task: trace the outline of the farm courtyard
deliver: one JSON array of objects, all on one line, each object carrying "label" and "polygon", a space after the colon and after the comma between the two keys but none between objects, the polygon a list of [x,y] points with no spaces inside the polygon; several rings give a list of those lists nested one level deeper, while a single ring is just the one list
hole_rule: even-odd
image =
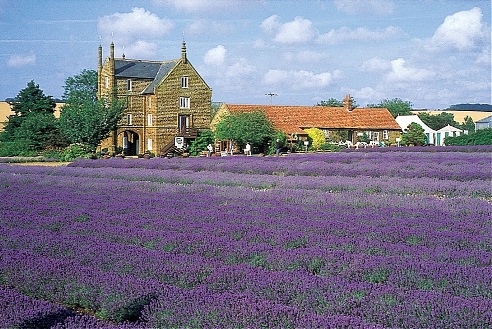
[{"label": "farm courtyard", "polygon": [[399,147],[318,154],[294,154],[283,157],[238,156],[202,158],[78,160],[66,166],[16,166],[0,164],[0,328],[374,328],[492,328],[492,149],[488,147]]}]

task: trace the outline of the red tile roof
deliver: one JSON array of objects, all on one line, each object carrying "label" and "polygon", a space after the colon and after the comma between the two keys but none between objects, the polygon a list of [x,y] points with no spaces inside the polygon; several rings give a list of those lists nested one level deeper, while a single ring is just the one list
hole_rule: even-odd
[{"label": "red tile roof", "polygon": [[246,112],[251,112],[260,110],[264,111],[266,115],[272,122],[275,128],[281,130],[285,133],[290,134],[306,134],[302,129],[312,127],[330,129],[344,129],[377,130],[385,129],[392,130],[402,130],[390,113],[386,108],[355,108],[351,112],[342,107],[308,106],[288,106],[254,105],[225,104],[231,113]]}]

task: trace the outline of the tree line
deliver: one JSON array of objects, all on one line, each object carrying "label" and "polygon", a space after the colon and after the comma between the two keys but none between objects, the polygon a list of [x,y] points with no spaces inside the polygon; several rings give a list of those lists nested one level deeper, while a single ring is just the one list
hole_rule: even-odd
[{"label": "tree line", "polygon": [[15,98],[8,101],[13,113],[8,118],[3,130],[0,134],[0,156],[35,156],[41,153],[46,157],[52,157],[64,160],[72,160],[77,157],[88,156],[94,153],[101,140],[107,137],[115,128],[126,106],[123,101],[115,99],[97,99],[97,72],[92,70],[83,70],[80,74],[67,78],[64,85],[63,104],[61,108],[59,118],[54,117],[56,104],[51,95],[47,96],[33,80],[27,83],[27,87],[21,90]]},{"label": "tree line", "polygon": [[[0,135],[0,156],[32,156],[42,154],[46,157],[52,157],[68,161],[81,156],[87,157],[93,154],[102,140],[108,137],[115,128],[126,106],[125,101],[117,99],[97,98],[97,72],[93,70],[84,70],[79,74],[66,78],[59,119],[54,116],[56,102],[51,96],[47,96],[34,81],[30,81],[25,88],[21,90],[15,98],[8,101],[13,113],[9,116],[4,128]],[[249,142],[259,153],[274,154],[279,139],[282,149],[287,147],[293,151],[297,148],[304,148],[300,143],[287,145],[289,138],[283,132],[275,130],[272,123],[261,110],[256,112],[231,114],[218,124],[215,132],[205,130],[191,145],[192,155],[205,150],[207,145],[215,140],[229,140],[241,147]],[[420,112],[417,116],[432,129],[437,130],[449,125],[468,131],[467,137],[446,140],[446,145],[468,145],[491,144],[490,132],[481,132],[479,136],[474,135],[475,126],[473,120],[467,116],[462,124],[455,121],[452,113],[445,112],[435,115]],[[387,108],[393,117],[412,114],[412,103],[395,98],[382,100],[379,104],[367,104],[368,108]],[[404,132],[403,137],[409,144],[420,145],[425,143],[425,135],[422,129],[414,127],[409,131]],[[314,141],[318,149],[328,144],[318,129],[314,128],[308,131],[311,146]],[[316,105],[320,106],[344,107],[343,101],[331,98]],[[357,108],[357,102],[352,97],[352,106]]]}]

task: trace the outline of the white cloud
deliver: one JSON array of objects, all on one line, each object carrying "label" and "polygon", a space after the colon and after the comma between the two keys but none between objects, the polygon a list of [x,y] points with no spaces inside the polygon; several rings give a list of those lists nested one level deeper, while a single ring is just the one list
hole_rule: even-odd
[{"label": "white cloud", "polygon": [[272,15],[263,21],[260,26],[266,33],[275,35],[273,40],[280,43],[290,44],[295,43],[303,43],[312,40],[317,35],[317,31],[310,20],[304,18],[299,16],[292,21],[282,24],[280,21],[280,17],[276,15]]},{"label": "white cloud", "polygon": [[264,82],[269,85],[282,84],[289,84],[292,89],[302,89],[317,88],[324,87],[330,85],[333,80],[333,74],[328,72],[324,72],[317,74],[310,71],[301,70],[297,71],[290,70],[290,71],[274,69],[267,72],[264,77]]},{"label": "white cloud", "polygon": [[338,10],[351,14],[360,14],[369,15],[373,14],[380,15],[386,15],[394,13],[395,7],[393,1],[389,0],[335,0],[334,2]]},{"label": "white cloud", "polygon": [[170,6],[175,8],[179,10],[190,12],[196,12],[216,10],[221,9],[233,7],[235,5],[237,5],[237,1],[231,0],[177,0],[154,0],[154,3],[161,5]]},{"label": "white cloud", "polygon": [[7,61],[7,66],[17,68],[30,65],[34,65],[36,62],[36,55],[32,54],[28,55],[23,55],[13,54],[15,55],[11,55]]},{"label": "white cloud", "polygon": [[300,17],[296,17],[293,21],[280,25],[276,35],[274,41],[281,43],[301,43],[306,42],[311,40],[315,37],[317,33],[311,21],[307,19]]},{"label": "white cloud", "polygon": [[[125,53],[131,56],[137,56],[145,53],[149,56],[154,55],[158,48],[156,44],[149,41],[149,37],[158,37],[167,34],[173,27],[173,23],[167,19],[163,19],[151,12],[147,11],[143,8],[134,7],[130,13],[116,13],[98,18],[98,29],[105,41],[107,41],[111,35],[116,45],[125,47]],[[139,50],[138,46],[143,46],[144,48]]]},{"label": "white cloud", "polygon": [[391,70],[386,76],[387,82],[410,82],[423,81],[435,76],[435,73],[429,70],[410,67],[405,66],[405,61],[403,58],[399,58],[391,61]]},{"label": "white cloud", "polygon": [[208,50],[205,54],[203,59],[205,64],[215,66],[220,66],[224,64],[226,57],[227,50],[223,45],[219,45],[216,47]]},{"label": "white cloud", "polygon": [[435,50],[445,48],[454,48],[463,51],[475,48],[480,41],[484,41],[487,35],[486,28],[482,21],[482,10],[478,6],[467,11],[461,11],[446,17],[443,23],[438,28],[432,38],[428,41],[427,48],[431,50]]},{"label": "white cloud", "polygon": [[328,33],[320,35],[318,41],[322,43],[334,44],[339,43],[356,40],[359,41],[377,41],[381,40],[395,37],[404,33],[399,27],[390,26],[382,30],[370,30],[363,27],[355,29],[351,29],[347,27],[342,27],[335,30],[335,29],[330,30]]},{"label": "white cloud", "polygon": [[249,64],[245,58],[240,58],[239,60],[228,67],[226,71],[225,76],[228,78],[241,78],[256,71],[256,67],[253,65]]},{"label": "white cloud", "polygon": [[151,57],[157,53],[158,49],[158,48],[157,44],[149,42],[147,42],[143,40],[138,40],[135,42],[130,44],[130,46],[124,48],[125,55],[130,53],[133,57],[138,58],[147,58]]},{"label": "white cloud", "polygon": [[281,25],[280,21],[280,17],[277,15],[272,15],[264,20],[260,25],[260,26],[266,33],[271,34],[275,33],[275,32],[279,27]]},{"label": "white cloud", "polygon": [[362,71],[370,72],[383,71],[389,70],[391,68],[391,64],[390,61],[384,60],[378,57],[374,57],[370,59],[369,59],[362,63],[361,68]]}]

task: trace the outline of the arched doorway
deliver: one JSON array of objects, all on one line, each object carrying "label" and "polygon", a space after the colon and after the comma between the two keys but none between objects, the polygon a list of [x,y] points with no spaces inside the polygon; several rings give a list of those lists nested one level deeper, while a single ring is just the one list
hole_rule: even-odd
[{"label": "arched doorway", "polygon": [[121,142],[121,146],[123,149],[123,154],[128,156],[137,155],[139,152],[139,135],[133,131],[129,130],[125,130],[127,131],[124,131],[118,135],[118,145],[119,147]]}]

